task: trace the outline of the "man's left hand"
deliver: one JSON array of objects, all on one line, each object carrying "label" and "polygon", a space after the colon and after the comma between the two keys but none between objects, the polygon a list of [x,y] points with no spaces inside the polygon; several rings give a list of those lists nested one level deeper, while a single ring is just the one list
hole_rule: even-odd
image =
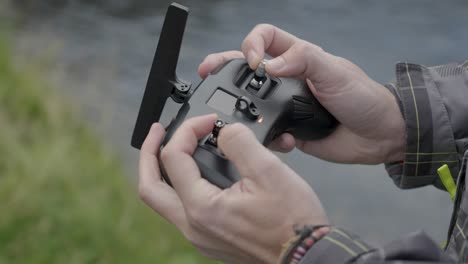
[{"label": "man's left hand", "polygon": [[139,169],[139,192],[141,197],[149,206],[179,229],[189,241],[197,247],[207,257],[231,263],[276,263],[281,251],[281,245],[294,235],[293,226],[328,224],[327,217],[317,196],[307,183],[276,156],[261,144],[246,126],[239,124],[231,124],[221,130],[218,140],[219,147],[226,157],[234,163],[242,178],[239,182],[224,190],[220,189],[201,177],[200,172],[192,156],[198,144],[198,140],[209,134],[216,119],[215,114],[188,119],[179,127],[167,145],[163,148],[160,159],[164,168],[173,184],[173,189],[161,180],[160,165],[157,156],[166,131],[159,123],[153,125],[141,149]]}]

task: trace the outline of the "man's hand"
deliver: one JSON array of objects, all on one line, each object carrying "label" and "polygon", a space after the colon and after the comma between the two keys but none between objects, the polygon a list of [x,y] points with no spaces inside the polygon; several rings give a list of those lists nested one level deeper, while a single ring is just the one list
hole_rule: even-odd
[{"label": "man's hand", "polygon": [[234,163],[242,178],[230,188],[222,190],[202,178],[192,155],[200,139],[211,132],[216,116],[211,115],[188,119],[177,130],[160,155],[164,167],[173,184],[174,190],[161,180],[160,165],[157,157],[165,132],[160,124],[153,125],[142,147],[139,168],[139,190],[141,198],[152,208],[174,225],[206,256],[230,263],[274,263],[278,259],[281,249],[281,245],[294,235],[293,225],[318,224],[327,224],[328,220],[319,200],[307,183],[271,152],[260,144],[252,132],[241,124],[228,125],[221,130],[218,140],[219,147],[230,161]]},{"label": "man's hand", "polygon": [[273,57],[266,65],[266,69],[269,74],[279,77],[297,77],[306,80],[314,96],[338,119],[341,124],[333,134],[323,140],[309,141],[296,140],[289,134],[284,134],[275,141],[272,148],[284,151],[290,151],[296,146],[305,152],[326,160],[345,163],[353,163],[376,164],[384,162],[403,160],[405,148],[405,127],[403,118],[395,98],[386,88],[372,80],[358,67],[349,61],[323,51],[320,47],[300,39],[271,25],[262,24],[254,28],[245,39],[242,46],[242,52],[232,51],[209,55],[202,63],[199,68],[200,77],[204,78],[219,65],[233,58],[246,57],[251,67],[256,68],[265,55],[265,52]]}]

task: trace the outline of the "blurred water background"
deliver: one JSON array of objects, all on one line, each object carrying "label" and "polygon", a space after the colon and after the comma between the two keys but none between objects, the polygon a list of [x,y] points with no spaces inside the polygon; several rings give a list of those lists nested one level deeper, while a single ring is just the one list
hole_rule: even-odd
[{"label": "blurred water background", "polygon": [[[267,1],[227,0],[184,1],[178,1],[191,9],[178,68],[179,76],[196,84],[199,80],[196,71],[199,63],[210,53],[239,48],[244,37],[257,23],[271,23],[304,39],[316,43],[328,51],[346,58],[359,65],[373,78],[383,83],[394,78],[394,64],[400,60],[432,65],[464,60],[468,58],[468,35],[465,28],[468,23],[468,2],[463,0],[446,1],[416,0],[412,1],[338,0],[313,1],[309,0],[288,1],[274,0]],[[49,56],[53,61],[47,68],[47,78],[59,85],[62,92],[71,95],[75,103],[82,106],[85,118],[105,143],[119,153],[130,179],[135,177],[138,152],[130,148],[129,142],[166,9],[170,1],[119,0],[11,0],[11,16],[17,21],[14,32],[15,54],[19,57]],[[445,239],[451,211],[451,202],[448,194],[431,187],[403,191],[396,188],[381,166],[339,165],[325,162],[295,151],[283,158],[314,187],[326,208],[333,223],[344,226],[371,241],[382,243],[414,230],[424,229],[439,243]]]}]

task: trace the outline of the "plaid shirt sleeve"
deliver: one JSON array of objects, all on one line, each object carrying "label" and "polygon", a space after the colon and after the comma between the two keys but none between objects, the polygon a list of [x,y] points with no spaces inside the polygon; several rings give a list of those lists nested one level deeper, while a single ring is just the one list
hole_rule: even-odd
[{"label": "plaid shirt sleeve", "polygon": [[398,63],[396,67],[396,81],[385,85],[397,98],[406,123],[406,152],[404,161],[385,164],[387,171],[399,188],[413,188],[432,184],[441,189],[445,189],[437,174],[437,169],[444,164],[448,165],[452,175],[456,178],[460,169],[460,162],[464,152],[468,145],[468,63],[460,64],[454,64],[432,67],[426,67],[421,65],[406,63]]},{"label": "plaid shirt sleeve", "polygon": [[[466,160],[468,155],[468,61],[463,64],[453,64],[434,67],[426,67],[421,65],[406,63],[399,63],[396,67],[396,81],[385,85],[396,97],[406,123],[406,151],[404,161],[386,164],[386,168],[390,176],[399,188],[414,188],[432,184],[441,189],[445,189],[437,174],[437,169],[447,163],[455,182],[460,175],[468,174],[465,166],[461,172],[462,160]],[[374,246],[364,242],[359,237],[339,228],[333,228],[331,232],[315,244],[304,256],[300,263],[304,264],[317,263],[457,263],[459,255],[464,255],[466,225],[460,220],[465,214],[455,212],[456,223],[451,225],[451,229],[456,231],[451,238],[446,252],[423,232],[416,232],[408,234],[401,238],[382,247]],[[457,197],[468,196],[464,190],[463,195],[458,193]],[[455,209],[460,206],[456,202]],[[458,229],[453,228],[457,223]]]},{"label": "plaid shirt sleeve", "polygon": [[446,254],[428,235],[421,231],[410,233],[382,247],[378,247],[372,246],[364,242],[357,236],[340,228],[333,228],[330,233],[316,243],[312,247],[304,256],[300,263],[301,264],[321,263],[326,264],[331,263],[335,264],[342,263],[360,263],[364,264],[377,263],[399,263],[403,264],[410,263],[455,263],[455,260]]}]

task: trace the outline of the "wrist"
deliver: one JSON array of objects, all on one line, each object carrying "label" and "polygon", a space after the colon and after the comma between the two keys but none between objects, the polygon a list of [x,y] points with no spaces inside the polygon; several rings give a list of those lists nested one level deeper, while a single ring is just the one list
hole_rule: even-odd
[{"label": "wrist", "polygon": [[385,162],[393,162],[400,161],[404,160],[404,155],[406,148],[406,126],[402,111],[399,106],[397,97],[389,91],[387,89],[386,93],[388,97],[388,107],[387,116],[384,117],[385,122],[389,122],[388,126],[389,128],[389,139],[385,141],[387,152],[387,154],[385,158]]},{"label": "wrist", "polygon": [[321,239],[327,235],[330,231],[330,226],[318,226],[314,227],[310,226],[305,226],[301,229],[295,231],[296,235],[283,245],[283,250],[280,256],[279,263],[282,264],[295,264],[300,262],[307,252],[310,249]]}]

